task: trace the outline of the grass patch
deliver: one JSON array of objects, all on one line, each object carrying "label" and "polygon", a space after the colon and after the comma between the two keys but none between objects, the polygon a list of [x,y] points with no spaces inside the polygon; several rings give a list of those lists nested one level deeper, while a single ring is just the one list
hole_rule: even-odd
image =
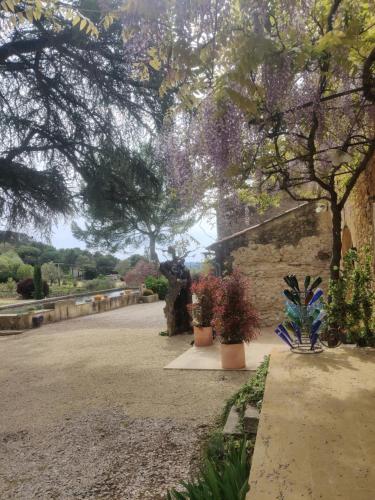
[{"label": "grass patch", "polygon": [[220,426],[224,426],[231,408],[235,405],[242,414],[248,405],[256,406],[260,411],[264,395],[265,383],[269,365],[269,356],[266,356],[256,371],[254,376],[251,377],[247,383],[246,383],[234,394],[227,401],[220,417]]}]

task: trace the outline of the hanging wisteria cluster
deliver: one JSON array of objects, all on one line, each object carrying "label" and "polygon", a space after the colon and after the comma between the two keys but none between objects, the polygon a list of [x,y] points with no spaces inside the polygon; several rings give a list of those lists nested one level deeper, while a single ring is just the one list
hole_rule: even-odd
[{"label": "hanging wisteria cluster", "polygon": [[[191,205],[205,205],[214,199],[225,210],[224,204],[230,199],[231,205],[242,202],[236,194],[241,187],[241,200],[258,200],[265,195],[272,197],[276,191],[282,191],[297,201],[328,200],[332,213],[333,235],[331,277],[336,280],[341,256],[340,230],[342,210],[360,175],[368,165],[375,151],[374,109],[375,79],[373,75],[375,52],[373,45],[374,15],[366,1],[284,0],[267,1],[259,0],[208,2],[204,0],[197,12],[197,21],[180,25],[174,34],[176,46],[172,51],[172,64],[179,62],[172,72],[183,79],[179,97],[186,114],[181,111],[166,130],[164,144],[172,185],[181,198]],[[181,9],[187,8],[190,16],[197,5],[183,3]]]},{"label": "hanging wisteria cluster", "polygon": [[201,102],[197,110],[193,115],[185,113],[178,116],[163,138],[163,151],[169,170],[170,183],[187,205],[204,206],[212,205],[219,198],[222,205],[226,199],[230,199],[231,205],[236,202],[240,204],[236,189],[236,178],[240,181],[244,159],[245,145],[250,132],[243,112],[228,100],[218,103],[213,96],[209,96]]}]

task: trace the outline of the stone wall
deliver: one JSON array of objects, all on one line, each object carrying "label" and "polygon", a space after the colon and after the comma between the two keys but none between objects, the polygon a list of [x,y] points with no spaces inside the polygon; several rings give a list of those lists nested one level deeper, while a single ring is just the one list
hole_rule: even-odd
[{"label": "stone wall", "polygon": [[[360,177],[355,188],[349,198],[344,209],[343,218],[343,231],[346,236],[346,240],[343,245],[344,253],[350,245],[360,249],[367,245],[372,249],[373,255],[375,255],[375,156],[372,162],[366,171]],[[375,259],[373,259],[374,266],[375,271]]]},{"label": "stone wall", "polygon": [[284,318],[283,310],[285,301],[282,294],[284,287],[283,277],[287,274],[296,274],[299,279],[303,279],[306,274],[314,276],[322,276],[326,287],[328,281],[332,242],[331,229],[331,218],[330,213],[326,204],[306,204],[285,213],[239,234],[210,246],[216,250],[217,260],[228,269],[237,267],[251,279],[254,303],[260,314],[262,325],[267,326],[275,325]]},{"label": "stone wall", "polygon": [[[226,219],[221,213],[221,240],[208,248],[215,251],[219,271],[230,270],[236,265],[252,280],[254,301],[259,311],[263,325],[273,325],[283,318],[283,299],[281,294],[283,287],[282,277],[286,274],[292,273],[303,279],[304,274],[322,275],[326,286],[328,282],[332,238],[331,233],[331,215],[328,207],[321,203],[317,205],[311,204],[300,206],[278,215],[278,210],[282,211],[288,209],[295,202],[285,199],[285,205],[272,209],[261,216],[251,213],[250,222],[238,216],[233,218],[237,234],[228,234],[233,228],[230,224],[226,224]],[[362,248],[366,245],[372,249],[374,271],[375,273],[375,157],[367,169],[360,177],[344,208],[342,229],[343,247],[343,255],[350,247]],[[325,208],[321,211],[316,211],[317,206]],[[264,222],[265,217],[272,218]],[[226,218],[231,218],[229,211]],[[259,223],[254,227],[248,226]]]},{"label": "stone wall", "polygon": [[230,236],[235,233],[265,221],[301,204],[295,201],[287,195],[280,193],[276,195],[280,198],[277,206],[273,206],[260,213],[255,206],[247,205],[238,201],[237,197],[227,198],[222,197],[216,210],[217,232],[218,240]]},{"label": "stone wall", "polygon": [[[141,293],[133,291],[127,291],[120,295],[111,297],[103,295],[100,300],[91,300],[86,303],[77,303],[75,299],[63,300],[58,300],[54,303],[49,303],[50,309],[44,309],[25,312],[18,312],[15,307],[13,313],[6,312],[4,313],[0,312],[0,335],[2,330],[21,330],[33,328],[33,318],[43,316],[43,324],[51,323],[107,311],[138,303],[140,294]],[[26,307],[21,304],[20,309]]]}]

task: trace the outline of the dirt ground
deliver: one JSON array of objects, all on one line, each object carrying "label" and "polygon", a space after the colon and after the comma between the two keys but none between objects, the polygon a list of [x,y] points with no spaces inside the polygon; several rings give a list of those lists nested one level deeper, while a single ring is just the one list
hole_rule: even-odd
[{"label": "dirt ground", "polygon": [[30,499],[35,498],[113,498],[134,500],[163,498],[166,490],[188,476],[196,464],[201,439],[213,419],[221,410],[225,400],[250,376],[249,372],[190,371],[162,370],[164,366],[189,347],[193,336],[162,337],[157,333],[165,328],[161,302],[150,304],[135,305],[109,312],[53,324],[15,336],[0,338],[0,498]]}]

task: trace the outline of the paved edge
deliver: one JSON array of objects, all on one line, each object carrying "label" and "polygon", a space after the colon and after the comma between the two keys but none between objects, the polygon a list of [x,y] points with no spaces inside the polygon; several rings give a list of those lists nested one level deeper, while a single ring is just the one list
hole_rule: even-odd
[{"label": "paved edge", "polygon": [[375,489],[375,472],[373,466],[375,462],[375,350],[365,350],[349,348],[341,348],[326,351],[320,355],[306,356],[283,352],[272,352],[249,481],[251,487],[246,500],[322,500],[372,500]]}]

